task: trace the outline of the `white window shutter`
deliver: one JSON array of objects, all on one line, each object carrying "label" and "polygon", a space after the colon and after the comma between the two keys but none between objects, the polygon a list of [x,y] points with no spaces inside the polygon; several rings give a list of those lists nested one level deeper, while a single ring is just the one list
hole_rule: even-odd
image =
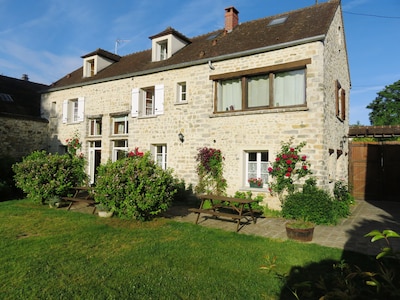
[{"label": "white window shutter", "polygon": [[64,100],[63,103],[62,117],[62,121],[63,123],[67,123],[68,121],[68,100]]},{"label": "white window shutter", "polygon": [[132,88],[132,99],[131,116],[134,117],[138,117],[139,111],[139,90],[138,88],[134,88],[133,90]]},{"label": "white window shutter", "polygon": [[84,120],[84,99],[85,98],[81,97],[79,98],[78,99],[78,112],[77,121],[79,122],[83,122]]},{"label": "white window shutter", "polygon": [[164,85],[162,84],[160,85],[155,85],[155,115],[159,115],[164,114]]}]

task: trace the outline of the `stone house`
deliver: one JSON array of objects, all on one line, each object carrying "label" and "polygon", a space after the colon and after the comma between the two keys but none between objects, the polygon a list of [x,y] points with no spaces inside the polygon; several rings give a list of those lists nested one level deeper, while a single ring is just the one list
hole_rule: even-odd
[{"label": "stone house", "polygon": [[10,157],[14,159],[18,159],[31,153],[36,150],[47,149],[48,145],[48,120],[41,118],[40,100],[41,102],[41,91],[46,90],[49,86],[41,84],[28,81],[28,76],[24,75],[22,79],[18,79],[0,75],[0,157]]},{"label": "stone house", "polygon": [[[67,139],[78,133],[83,144],[82,152],[88,159],[88,173],[93,183],[97,165],[110,159],[115,160],[137,147],[142,151],[151,151],[156,162],[164,167],[172,168],[176,176],[188,183],[197,184],[196,163],[195,158],[200,147],[220,148],[225,158],[224,176],[228,184],[227,193],[232,196],[236,190],[268,193],[268,167],[280,148],[281,142],[294,138],[294,144],[307,141],[303,151],[309,158],[320,187],[332,188],[335,180],[348,178],[348,145],[347,141],[350,79],[344,29],[340,1],[332,0],[309,7],[243,23],[239,23],[239,11],[233,7],[225,8],[225,28],[190,38],[170,27],[150,37],[151,49],[124,56],[120,56],[100,49],[82,56],[82,66],[54,83],[42,97],[42,116],[49,120],[50,151],[55,152],[64,150]],[[261,177],[265,183],[263,189],[251,189],[247,181],[249,177]]]}]

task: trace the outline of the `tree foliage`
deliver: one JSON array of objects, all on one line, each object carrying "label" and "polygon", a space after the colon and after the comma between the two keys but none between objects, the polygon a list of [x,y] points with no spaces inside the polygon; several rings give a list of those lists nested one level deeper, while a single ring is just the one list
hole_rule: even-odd
[{"label": "tree foliage", "polygon": [[373,110],[369,114],[369,118],[372,125],[376,126],[389,125],[400,125],[400,80],[387,86],[381,91],[377,93],[378,96],[365,108]]}]

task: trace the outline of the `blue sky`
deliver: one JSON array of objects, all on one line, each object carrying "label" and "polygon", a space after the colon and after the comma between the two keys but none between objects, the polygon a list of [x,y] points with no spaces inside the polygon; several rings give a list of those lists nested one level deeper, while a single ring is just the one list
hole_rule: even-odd
[{"label": "blue sky", "polygon": [[[190,38],[224,27],[224,8],[234,5],[239,11],[239,22],[244,22],[316,4],[316,0],[181,0],[113,0],[67,0],[0,0],[0,74],[21,79],[22,74],[28,74],[31,81],[49,84],[82,65],[81,56],[100,48],[114,52],[117,40],[124,40],[118,44],[118,55],[124,55],[151,48],[149,37],[171,26]],[[354,124],[358,121],[364,125],[370,125],[366,107],[384,87],[400,79],[400,0],[342,0],[345,33],[347,41],[352,87],[350,94],[350,124]]]}]

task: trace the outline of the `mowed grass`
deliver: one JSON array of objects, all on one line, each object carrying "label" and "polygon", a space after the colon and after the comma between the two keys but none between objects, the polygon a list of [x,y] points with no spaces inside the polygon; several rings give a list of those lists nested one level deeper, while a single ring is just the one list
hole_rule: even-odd
[{"label": "mowed grass", "polygon": [[[312,263],[341,259],[343,251],[311,244],[303,244],[290,241],[281,241],[207,228],[189,223],[183,223],[161,218],[148,222],[140,222],[115,218],[107,219],[100,218],[94,215],[39,206],[26,200],[0,202],[0,299],[280,299],[282,291],[286,289],[282,280],[277,274],[288,274],[294,266],[302,266]],[[262,266],[273,267],[273,273],[261,268]]]}]

